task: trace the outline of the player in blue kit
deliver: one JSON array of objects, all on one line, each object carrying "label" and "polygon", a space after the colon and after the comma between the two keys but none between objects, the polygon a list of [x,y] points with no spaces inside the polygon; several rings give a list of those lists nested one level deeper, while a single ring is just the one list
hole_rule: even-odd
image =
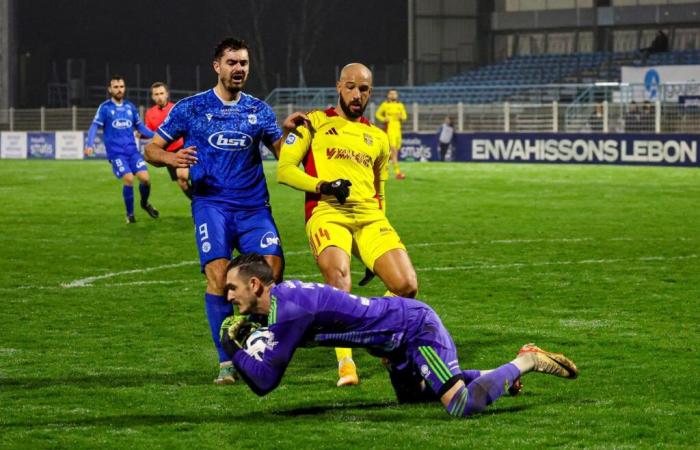
[{"label": "player in blue kit", "polygon": [[134,129],[150,140],[154,135],[141,121],[137,109],[134,104],[125,99],[125,81],[122,75],[112,75],[108,90],[110,95],[110,99],[102,103],[99,107],[89,130],[85,152],[89,157],[94,151],[94,140],[98,128],[102,127],[104,131],[104,140],[108,159],[112,165],[114,175],[123,182],[122,193],[126,209],[126,220],[128,224],[135,222],[134,209],[133,179],[134,173],[139,180],[139,189],[141,197],[140,206],[153,218],[158,218],[159,213],[149,202],[151,185],[146,163],[142,157],[137,147],[134,135]]},{"label": "player in blue kit", "polygon": [[[272,268],[275,280],[281,280],[284,267],[283,254],[279,234],[272,216],[259,147],[261,143],[271,148],[278,156],[283,134],[277,123],[274,112],[268,104],[242,92],[249,73],[249,56],[247,44],[240,39],[226,38],[217,45],[214,52],[213,67],[218,76],[218,84],[211,89],[178,102],[156,132],[156,136],[146,149],[146,160],[157,166],[166,165],[177,168],[189,168],[192,197],[192,211],[201,267],[207,278],[205,306],[212,337],[219,355],[220,372],[214,383],[227,384],[235,382],[233,367],[218,341],[219,329],[224,318],[232,313],[232,306],[224,298],[225,269],[234,249],[242,253],[255,252],[263,255]],[[184,149],[174,153],[165,151],[166,146],[180,137],[184,138]],[[296,123],[288,122],[293,115],[285,121],[285,129],[295,129]]]},{"label": "player in blue kit", "polygon": [[241,314],[262,314],[268,316],[267,342],[262,354],[249,354],[241,348],[250,331],[250,325],[243,316],[232,316],[225,321],[221,330],[221,341],[239,374],[256,394],[264,395],[277,387],[296,349],[303,345],[366,348],[371,355],[384,358],[399,402],[440,401],[451,415],[461,417],[480,412],[498,398],[524,375],[534,371],[571,379],[578,377],[577,366],[562,354],[547,352],[531,344],[523,346],[514,360],[493,370],[461,370],[454,342],[438,316],[429,306],[416,300],[399,297],[375,298],[358,297],[327,285],[294,281],[275,284],[271,269],[259,254],[240,255],[229,263],[226,279],[227,299],[238,306]]}]

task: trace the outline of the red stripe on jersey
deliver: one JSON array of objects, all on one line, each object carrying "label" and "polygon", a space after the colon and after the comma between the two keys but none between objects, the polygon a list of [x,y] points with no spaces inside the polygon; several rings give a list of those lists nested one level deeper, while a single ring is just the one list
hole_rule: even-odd
[{"label": "red stripe on jersey", "polygon": [[[321,197],[320,193],[313,193],[307,192],[305,195],[305,221],[307,223],[311,216]],[[317,170],[316,168],[312,150],[312,147],[310,146],[308,151],[304,158],[303,162],[305,171],[309,176],[317,177]]]}]

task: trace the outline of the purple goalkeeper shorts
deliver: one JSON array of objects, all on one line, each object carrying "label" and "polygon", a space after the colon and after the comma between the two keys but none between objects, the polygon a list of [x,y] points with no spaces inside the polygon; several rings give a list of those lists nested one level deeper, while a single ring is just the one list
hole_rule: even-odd
[{"label": "purple goalkeeper shorts", "polygon": [[453,386],[458,380],[462,379],[462,371],[459,366],[456,347],[452,338],[438,316],[433,310],[428,308],[422,311],[414,322],[409,316],[409,323],[417,323],[415,333],[408,343],[406,353],[413,372],[420,375],[425,381],[428,387],[437,394],[438,398]]}]

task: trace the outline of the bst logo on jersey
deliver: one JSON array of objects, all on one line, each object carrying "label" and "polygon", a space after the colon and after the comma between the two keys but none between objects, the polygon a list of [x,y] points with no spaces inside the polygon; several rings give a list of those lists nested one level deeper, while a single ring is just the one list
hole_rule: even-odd
[{"label": "bst logo on jersey", "polygon": [[133,124],[131,120],[125,119],[115,119],[112,123],[112,127],[116,129],[127,129],[131,128]]},{"label": "bst logo on jersey", "polygon": [[209,136],[208,141],[211,146],[220,150],[231,151],[238,151],[246,149],[252,145],[253,141],[252,137],[244,133],[233,131],[220,131]]}]

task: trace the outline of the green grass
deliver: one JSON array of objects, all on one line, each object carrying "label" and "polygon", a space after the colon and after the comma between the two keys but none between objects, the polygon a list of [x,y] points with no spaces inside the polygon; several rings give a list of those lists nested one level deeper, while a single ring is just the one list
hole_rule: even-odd
[{"label": "green grass", "polygon": [[[509,360],[525,341],[568,353],[578,364],[582,375],[574,382],[538,375],[526,376],[524,396],[502,399],[484,413],[467,420],[451,419],[439,405],[399,406],[396,401],[380,363],[361,351],[355,353],[363,383],[355,388],[337,389],[333,349],[298,350],[279,389],[260,399],[242,384],[222,388],[211,385],[217,364],[203,310],[204,278],[199,274],[189,205],[163,170],[154,170],[154,202],[163,216],[155,222],[138,210],[136,225],[124,225],[119,185],[105,162],[0,161],[0,447],[66,448],[397,448],[696,447],[700,410],[697,377],[700,366],[700,173],[699,169],[532,165],[405,164],[406,181],[389,180],[389,217],[407,245],[419,275],[420,297],[438,311],[457,343],[463,368],[489,368]],[[287,251],[287,276],[320,281],[303,233],[303,194],[271,183],[272,207]],[[358,291],[368,296],[384,293],[378,281]],[[362,266],[354,265],[354,277],[361,275]],[[82,279],[82,287],[63,286]],[[273,176],[275,164],[265,168]]]}]

